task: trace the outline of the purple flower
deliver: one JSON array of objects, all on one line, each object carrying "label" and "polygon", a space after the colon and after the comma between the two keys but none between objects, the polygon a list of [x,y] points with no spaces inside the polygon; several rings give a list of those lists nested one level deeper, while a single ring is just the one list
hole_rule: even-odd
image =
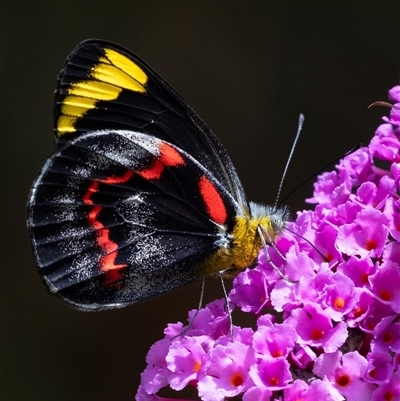
[{"label": "purple flower", "polygon": [[[202,401],[215,401],[236,397],[245,401],[288,401],[345,400],[400,401],[400,123],[400,85],[389,91],[390,100],[397,103],[378,128],[370,144],[343,158],[334,171],[321,174],[314,186],[314,194],[307,202],[315,204],[315,210],[301,211],[273,247],[261,250],[256,268],[247,269],[235,278],[232,290],[228,296],[231,308],[248,314],[254,328],[233,326],[231,336],[225,300],[217,300],[203,307],[186,332],[182,323],[169,324],[165,331],[165,338],[151,346],[136,399],[140,401],[169,401],[157,395],[160,388],[168,386],[177,391],[189,386],[195,387]],[[268,259],[295,283],[281,279]],[[188,322],[192,320],[196,311],[189,312]],[[376,164],[377,160],[384,161],[379,168]]]},{"label": "purple flower", "polygon": [[259,327],[253,336],[252,348],[259,354],[261,358],[267,357],[270,358],[275,358],[284,356],[287,357],[294,347],[297,335],[295,329],[288,324],[278,324],[272,323],[271,318],[267,315],[263,315],[258,321],[257,323]]},{"label": "purple flower", "polygon": [[337,390],[341,394],[349,400],[365,401],[369,401],[375,389],[374,385],[367,383],[363,380],[368,364],[367,360],[357,352],[350,352],[342,356],[340,350],[335,352],[322,354],[316,361],[314,368],[314,373],[321,378],[326,377]]},{"label": "purple flower", "polygon": [[376,136],[372,139],[369,147],[372,155],[380,159],[396,162],[394,161],[399,161],[400,144],[399,139],[396,135],[394,127],[392,124],[383,124],[377,129]]},{"label": "purple flower", "polygon": [[324,380],[313,380],[309,386],[303,381],[299,380],[295,381],[292,386],[285,389],[284,394],[284,400],[287,401],[299,401],[297,400],[306,401],[326,400],[333,401],[345,401],[344,397],[336,390],[328,380],[324,379]]},{"label": "purple flower", "polygon": [[399,401],[400,399],[400,371],[396,371],[391,378],[378,387],[372,396],[371,401],[382,401],[380,400]]},{"label": "purple flower", "polygon": [[332,283],[326,287],[320,302],[327,308],[325,310],[330,316],[333,321],[339,322],[344,319],[346,315],[350,313],[354,308],[357,300],[357,294],[354,283],[347,277],[339,273],[334,273]]},{"label": "purple flower", "polygon": [[374,340],[372,341],[371,348],[374,351],[389,352],[400,353],[400,321],[398,321],[398,315],[396,316],[389,316],[384,318],[375,326],[373,334],[374,334]]},{"label": "purple flower", "polygon": [[345,261],[338,266],[337,271],[342,273],[346,276],[351,279],[355,286],[361,288],[370,288],[369,281],[369,277],[376,272],[376,267],[373,263],[370,257],[360,257],[352,256],[346,261]]},{"label": "purple flower", "polygon": [[274,358],[263,359],[260,363],[252,365],[250,369],[250,376],[253,380],[256,388],[265,390],[276,391],[286,388],[293,379],[289,369],[290,367],[289,363],[286,358],[282,357]]},{"label": "purple flower", "polygon": [[389,100],[395,103],[394,108],[393,106],[390,110],[390,118],[384,117],[383,116],[383,120],[391,123],[395,127],[396,127],[400,126],[400,112],[399,108],[400,98],[399,94],[400,90],[400,86],[396,86],[390,90],[389,93]]},{"label": "purple flower", "polygon": [[249,373],[251,367],[256,361],[254,350],[250,346],[237,342],[233,341],[224,346],[219,344],[211,350],[200,373],[201,377],[198,383],[199,396],[205,401],[222,401],[226,397],[232,397],[242,393],[254,385]]},{"label": "purple flower", "polygon": [[[385,205],[384,214],[388,217],[389,221],[388,228],[389,226],[389,232],[392,237],[398,242],[390,244],[390,245],[396,249],[396,258],[392,260],[399,262],[400,258],[400,244],[398,243],[400,241],[400,200],[395,201],[392,197],[386,201]],[[400,176],[399,174],[398,185],[400,182]]]},{"label": "purple flower", "polygon": [[200,343],[198,343],[194,337],[186,337],[179,341],[174,341],[169,348],[169,351],[166,357],[167,367],[170,372],[169,377],[169,383],[171,388],[175,390],[181,390],[191,381],[197,380],[197,374],[202,366],[206,354]]},{"label": "purple flower", "polygon": [[318,348],[322,348],[326,352],[332,352],[343,345],[347,337],[347,329],[344,322],[339,322],[335,327],[329,315],[316,303],[307,303],[301,308],[296,309],[292,311],[286,322],[294,328],[298,335],[297,343],[301,345],[307,345]]},{"label": "purple flower", "polygon": [[150,349],[148,353],[146,358],[147,366],[141,376],[142,388],[149,394],[154,394],[161,388],[167,385],[168,381],[169,372],[167,369],[167,363],[165,359],[169,349],[170,345],[170,341],[166,338],[155,343]]},{"label": "purple flower", "polygon": [[272,395],[273,394],[271,390],[268,390],[264,388],[260,388],[255,386],[253,387],[252,387],[244,393],[243,397],[243,401],[266,400],[270,400]]},{"label": "purple flower", "polygon": [[349,328],[354,328],[359,326],[361,321],[362,323],[368,315],[371,309],[373,302],[373,298],[370,292],[363,288],[358,288],[354,291],[357,295],[357,301],[353,309],[346,317],[346,322]]},{"label": "purple flower", "polygon": [[372,287],[372,291],[375,296],[383,303],[388,305],[392,308],[394,313],[400,313],[400,275],[399,264],[394,262],[388,262],[382,264],[382,268],[373,275],[370,279]]},{"label": "purple flower", "polygon": [[388,227],[389,219],[381,212],[375,209],[367,208],[360,211],[353,222],[349,224],[345,224],[339,228],[336,244],[339,251],[344,254],[349,256],[354,255],[362,257],[370,256],[371,257],[380,257],[387,239],[388,233]]},{"label": "purple flower", "polygon": [[268,288],[266,279],[263,272],[258,269],[248,269],[236,278],[239,284],[232,291],[230,295],[230,300],[236,304],[244,312],[251,312],[258,314],[261,312],[262,308],[266,306],[269,300]]},{"label": "purple flower", "polygon": [[323,173],[314,185],[314,197],[307,200],[310,203],[317,203],[322,205],[337,206],[341,204],[347,200],[350,194],[351,188],[351,182],[350,177],[347,173],[347,171],[343,169],[340,173],[335,172]]},{"label": "purple flower", "polygon": [[400,102],[400,85],[398,85],[389,90],[388,96],[390,101],[399,102]]},{"label": "purple flower", "polygon": [[364,376],[366,381],[377,384],[382,384],[389,380],[393,373],[392,362],[393,364],[392,358],[389,353],[385,352],[371,352],[368,356],[368,365]]}]

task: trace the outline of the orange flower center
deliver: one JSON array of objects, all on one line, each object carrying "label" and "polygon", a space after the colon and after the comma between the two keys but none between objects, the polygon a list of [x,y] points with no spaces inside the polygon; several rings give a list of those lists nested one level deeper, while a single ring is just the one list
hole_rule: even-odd
[{"label": "orange flower center", "polygon": [[364,314],[364,310],[360,307],[358,307],[354,309],[353,313],[355,318],[358,318]]},{"label": "orange flower center", "polygon": [[193,366],[193,372],[198,372],[200,370],[201,366],[201,361],[196,361]]},{"label": "orange flower center", "polygon": [[236,372],[231,376],[230,381],[231,385],[235,387],[237,387],[243,384],[244,380],[243,375],[240,373]]},{"label": "orange flower center", "polygon": [[345,303],[344,299],[339,297],[337,298],[336,298],[333,304],[334,308],[338,309],[342,309],[344,307]]}]

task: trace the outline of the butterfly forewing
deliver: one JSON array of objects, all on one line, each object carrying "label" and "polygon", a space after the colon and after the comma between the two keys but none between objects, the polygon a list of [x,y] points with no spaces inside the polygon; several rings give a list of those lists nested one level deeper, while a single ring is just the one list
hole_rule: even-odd
[{"label": "butterfly forewing", "polygon": [[57,136],[61,142],[68,141],[73,136],[102,129],[124,129],[143,132],[176,145],[187,153],[194,156],[232,195],[239,204],[247,206],[242,186],[231,161],[227,153],[213,133],[182,98],[150,67],[138,57],[123,47],[108,42],[96,40],[88,40],[78,45],[68,58],[64,68],[60,74],[55,99],[54,128]]}]

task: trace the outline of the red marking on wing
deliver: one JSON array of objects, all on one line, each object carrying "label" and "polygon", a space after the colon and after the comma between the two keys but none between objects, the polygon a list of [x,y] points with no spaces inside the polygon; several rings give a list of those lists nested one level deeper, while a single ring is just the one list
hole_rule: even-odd
[{"label": "red marking on wing", "polygon": [[108,288],[117,290],[121,288],[123,283],[119,280],[123,277],[122,270],[120,269],[112,269],[114,270],[109,270],[103,275],[104,281],[104,283]]},{"label": "red marking on wing", "polygon": [[99,183],[97,181],[93,181],[88,190],[85,194],[83,198],[83,203],[87,205],[93,205],[93,201],[90,198],[92,194],[97,192],[98,190]]},{"label": "red marking on wing", "polygon": [[[115,264],[115,261],[118,254],[117,250],[112,253],[102,257],[100,260],[100,267],[101,271],[105,272],[110,271],[116,269],[121,269],[127,267],[127,264]],[[108,235],[108,231],[107,233],[107,237],[110,242],[113,242],[109,239]],[[118,249],[118,246],[115,247]]]},{"label": "red marking on wing", "polygon": [[165,166],[172,167],[176,167],[185,165],[185,162],[180,153],[174,148],[165,142],[161,142],[160,147],[160,155],[158,158],[154,157],[153,164],[148,168],[144,170],[139,171],[138,174],[144,178],[149,180],[154,179],[158,179],[160,178]]},{"label": "red marking on wing", "polygon": [[224,224],[227,219],[227,212],[222,198],[220,194],[210,180],[206,177],[202,176],[199,181],[199,185],[200,193],[206,206],[207,211],[210,217],[214,221],[219,224]]},{"label": "red marking on wing", "polygon": [[104,208],[100,206],[94,206],[92,210],[88,216],[88,221],[91,226],[96,230],[97,240],[97,244],[102,250],[105,254],[105,256],[102,256],[99,262],[100,264],[100,269],[105,272],[114,269],[119,269],[123,268],[127,266],[126,264],[115,264],[115,261],[118,254],[118,244],[111,240],[109,235],[111,231],[107,228],[105,228],[103,224],[98,220],[98,216],[101,211]]},{"label": "red marking on wing", "polygon": [[185,165],[185,161],[177,150],[168,144],[164,142],[162,142],[160,148],[160,160],[164,165],[174,167]]},{"label": "red marking on wing", "polygon": [[128,169],[124,175],[120,177],[116,176],[111,176],[99,181],[103,183],[110,184],[115,184],[122,183],[126,182],[133,176],[134,172]]},{"label": "red marking on wing", "polygon": [[88,214],[88,222],[96,231],[96,237],[97,244],[101,249],[105,255],[101,257],[99,262],[101,271],[106,272],[116,269],[121,269],[128,266],[125,264],[116,264],[115,262],[118,255],[118,244],[110,238],[110,230],[104,226],[102,222],[98,218],[99,214],[104,207],[96,205],[95,206],[91,196],[99,191],[99,182],[110,184],[116,184],[128,181],[134,174],[132,171],[128,170],[124,175],[120,177],[112,176],[102,180],[92,182],[87,191],[83,197],[83,203],[87,205],[93,206],[93,207]]},{"label": "red marking on wing", "polygon": [[160,161],[160,160],[155,158],[152,166],[144,170],[139,171],[138,174],[144,178],[148,180],[155,179],[159,179],[163,170],[164,170],[164,166]]}]

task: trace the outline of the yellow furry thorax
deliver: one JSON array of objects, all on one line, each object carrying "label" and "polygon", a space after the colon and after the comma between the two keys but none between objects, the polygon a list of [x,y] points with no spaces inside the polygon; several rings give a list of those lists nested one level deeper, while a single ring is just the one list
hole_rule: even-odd
[{"label": "yellow furry thorax", "polygon": [[215,252],[206,262],[203,266],[205,275],[209,275],[224,271],[224,276],[234,277],[242,270],[253,265],[260,251],[263,246],[263,242],[260,236],[260,232],[262,233],[264,242],[267,244],[274,242],[284,229],[288,218],[288,211],[284,208],[279,208],[250,203],[250,213],[246,212],[235,217],[234,225],[231,234],[230,247],[222,247]]}]

